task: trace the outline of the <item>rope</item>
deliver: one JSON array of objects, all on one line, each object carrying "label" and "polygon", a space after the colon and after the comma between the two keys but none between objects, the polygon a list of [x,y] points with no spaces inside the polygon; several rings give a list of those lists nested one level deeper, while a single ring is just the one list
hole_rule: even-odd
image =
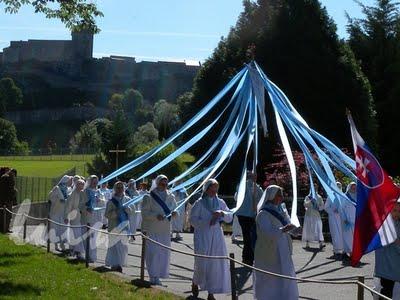
[{"label": "rope", "polygon": [[294,280],[300,282],[312,283],[327,284],[337,284],[344,285],[355,284],[360,286],[383,299],[387,300],[391,300],[391,299],[381,294],[365,284],[357,280],[332,281],[301,278],[284,275],[260,269],[241,262],[228,256],[211,256],[192,253],[173,248],[165,245],[154,240],[150,238],[146,235],[142,233],[133,234],[127,234],[115,233],[102,230],[86,225],[70,225],[59,223],[48,218],[38,218],[32,217],[24,213],[22,214],[15,213],[6,208],[0,207],[0,209],[5,210],[14,215],[20,216],[24,216],[31,219],[38,220],[46,220],[57,225],[66,227],[77,228],[81,228],[85,227],[98,232],[110,235],[121,236],[141,236],[142,238],[169,250],[175,252],[190,256],[195,257],[210,259],[226,259],[234,262],[240,265],[261,273],[276,277],[290,280]]}]

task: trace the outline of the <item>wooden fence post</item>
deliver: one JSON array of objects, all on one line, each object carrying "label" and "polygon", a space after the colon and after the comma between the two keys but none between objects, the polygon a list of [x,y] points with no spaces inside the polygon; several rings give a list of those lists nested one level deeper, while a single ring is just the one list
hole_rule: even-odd
[{"label": "wooden fence post", "polygon": [[23,241],[26,242],[27,228],[27,219],[25,214],[25,219],[23,227]]},{"label": "wooden fence post", "polygon": [[49,219],[49,215],[47,218],[47,251],[49,254],[50,250],[50,225],[51,223]]},{"label": "wooden fence post", "polygon": [[236,288],[236,277],[235,266],[234,257],[235,259],[234,253],[230,253],[229,256],[231,258],[230,261],[230,265],[231,283],[231,290],[232,300],[237,300],[238,298]]},{"label": "wooden fence post", "polygon": [[89,229],[90,224],[88,223],[87,222],[86,231],[86,239],[85,256],[85,264],[87,269],[89,267],[89,263],[90,257],[89,258],[90,250],[90,227]]},{"label": "wooden fence post", "polygon": [[141,258],[141,264],[140,277],[141,281],[144,281],[145,269],[145,262],[146,244],[146,237],[145,239],[146,234],[144,233],[143,233],[142,237],[142,241]]},{"label": "wooden fence post", "polygon": [[[357,300],[364,300],[364,287],[359,284],[358,285]],[[362,283],[366,282],[365,281],[365,280],[364,276],[358,276],[358,281]]]},{"label": "wooden fence post", "polygon": [[3,227],[4,233],[7,233],[7,229],[9,228],[6,228],[7,222],[7,214],[6,205],[3,205]]}]

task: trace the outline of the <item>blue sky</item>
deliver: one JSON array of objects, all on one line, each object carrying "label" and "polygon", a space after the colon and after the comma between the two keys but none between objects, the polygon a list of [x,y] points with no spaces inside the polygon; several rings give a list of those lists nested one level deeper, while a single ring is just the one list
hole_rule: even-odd
[{"label": "blue sky", "polygon": [[[242,9],[242,0],[101,0],[95,1],[103,12],[105,16],[99,20],[99,25],[102,31],[99,35],[95,36],[94,53],[96,57],[107,56],[111,54],[133,56],[141,60],[204,60],[210,55],[221,37],[228,33],[230,27],[234,25]],[[10,40],[44,39],[70,39],[70,34],[58,20],[49,20],[40,14],[35,14],[30,7],[23,7],[17,15],[4,14],[4,5],[0,4],[0,49],[8,46]],[[329,13],[337,23],[339,36],[346,37],[345,27],[347,22],[345,16],[345,10],[353,17],[361,16],[360,8],[351,0],[321,0],[322,4],[327,7]],[[361,0],[366,4],[372,4],[374,0]]]}]

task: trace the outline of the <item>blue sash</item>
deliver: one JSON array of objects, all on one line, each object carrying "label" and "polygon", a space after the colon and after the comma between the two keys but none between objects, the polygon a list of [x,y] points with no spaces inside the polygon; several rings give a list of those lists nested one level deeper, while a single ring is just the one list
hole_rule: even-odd
[{"label": "blue sash", "polygon": [[96,198],[96,192],[90,189],[86,189],[87,197],[88,197],[88,201],[86,202],[86,206],[89,211],[92,210],[93,210]]},{"label": "blue sash", "polygon": [[346,195],[353,204],[356,205],[356,200],[354,199],[353,198],[350,194],[351,193],[346,193]]},{"label": "blue sash", "polygon": [[283,226],[285,226],[290,223],[278,212],[270,208],[266,207],[262,208],[261,210],[265,211],[269,213],[279,220]]},{"label": "blue sash", "polygon": [[160,205],[164,212],[165,216],[169,216],[168,217],[169,222],[171,218],[171,211],[164,201],[153,191],[151,191],[150,194],[153,199]]},{"label": "blue sash", "polygon": [[115,207],[117,208],[118,212],[118,223],[119,225],[123,222],[128,220],[128,215],[124,209],[124,208],[118,200],[113,197],[111,200]]},{"label": "blue sash", "polygon": [[66,185],[64,184],[60,184],[58,185],[62,194],[64,198],[63,200],[66,201],[68,197],[68,189]]}]

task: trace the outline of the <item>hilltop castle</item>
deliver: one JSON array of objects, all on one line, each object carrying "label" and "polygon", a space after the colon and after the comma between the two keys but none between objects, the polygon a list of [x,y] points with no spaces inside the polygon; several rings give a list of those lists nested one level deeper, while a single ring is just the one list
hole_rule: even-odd
[{"label": "hilltop castle", "polygon": [[96,103],[105,104],[112,93],[119,92],[123,89],[131,87],[137,89],[143,94],[144,98],[152,102],[162,98],[169,100],[174,100],[183,93],[191,90],[194,78],[200,66],[187,64],[183,62],[153,62],[145,61],[137,62],[134,57],[114,56],[99,58],[93,58],[93,34],[88,32],[72,32],[72,40],[43,40],[11,41],[9,47],[4,48],[0,55],[0,77],[9,76],[18,82],[23,88],[25,93],[29,93],[31,89],[36,90],[38,80],[41,86],[47,86],[56,89],[73,89],[84,93],[86,98],[96,99]]}]

